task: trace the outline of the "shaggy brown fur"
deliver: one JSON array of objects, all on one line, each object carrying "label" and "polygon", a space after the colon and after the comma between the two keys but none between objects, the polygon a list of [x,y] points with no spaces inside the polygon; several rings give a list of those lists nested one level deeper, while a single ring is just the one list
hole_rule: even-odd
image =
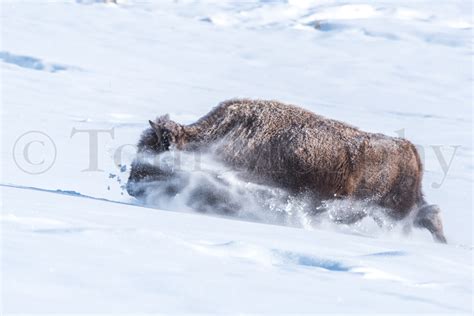
[{"label": "shaggy brown fur", "polygon": [[[437,241],[446,242],[443,231],[438,209],[434,206],[427,205],[423,198],[421,190],[422,172],[422,165],[415,146],[406,139],[389,137],[381,134],[367,133],[345,123],[323,117],[298,107],[274,101],[236,99],[223,102],[208,114],[195,123],[187,126],[175,123],[165,116],[149,124],[153,127],[144,133],[139,144],[139,152],[159,153],[175,146],[178,150],[193,151],[212,151],[216,156],[233,168],[244,171],[252,180],[272,184],[294,193],[311,192],[317,200],[344,198],[368,201],[388,210],[388,215],[395,219],[404,219],[409,213],[423,210],[416,219],[416,225],[429,229]],[[130,181],[137,181],[152,174],[135,165],[132,171]]]}]

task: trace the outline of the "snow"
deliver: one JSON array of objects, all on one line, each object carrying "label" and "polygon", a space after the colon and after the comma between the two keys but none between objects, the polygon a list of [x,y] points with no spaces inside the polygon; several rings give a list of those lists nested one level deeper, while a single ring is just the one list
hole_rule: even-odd
[{"label": "snow", "polygon": [[[392,312],[468,312],[472,299],[470,282],[466,279],[472,272],[470,250],[453,246],[447,247],[432,243],[404,242],[346,235],[323,231],[311,231],[175,212],[155,211],[142,207],[123,205],[51,192],[34,191],[4,187],[9,213],[2,215],[3,233],[4,302],[6,311],[39,312],[154,312],[276,312],[283,313],[328,311],[347,312],[385,312],[389,306]],[[33,202],[21,198],[26,193]]]},{"label": "snow", "polygon": [[[473,148],[472,143],[472,3],[468,1],[343,1],[160,1],[119,1],[118,5],[98,1],[56,2],[1,2],[2,39],[0,47],[2,118],[1,172],[2,312],[115,313],[119,312],[240,313],[362,312],[367,313],[472,313]],[[440,205],[449,245],[434,244],[428,232],[417,230],[405,238],[398,227],[391,231],[380,230],[368,220],[354,227],[325,224],[311,228],[288,227],[194,213],[175,203],[162,210],[140,205],[121,188],[128,176],[122,165],[129,165],[134,153],[134,145],[149,119],[167,113],[181,123],[191,123],[221,101],[233,97],[268,98],[298,104],[317,113],[350,123],[364,130],[406,137],[419,146],[425,166],[424,189],[428,202]],[[83,130],[100,130],[96,149]],[[29,146],[30,162],[24,160],[23,150],[29,141],[36,141]],[[41,169],[51,163],[51,168],[44,173]]]}]

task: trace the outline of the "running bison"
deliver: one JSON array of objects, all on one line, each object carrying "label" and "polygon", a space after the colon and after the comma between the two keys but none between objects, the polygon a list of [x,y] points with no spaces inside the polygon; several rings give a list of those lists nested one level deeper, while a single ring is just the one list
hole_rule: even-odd
[{"label": "running bison", "polygon": [[[195,123],[188,125],[181,125],[164,116],[150,122],[151,128],[145,130],[138,144],[138,154],[156,155],[172,149],[184,151],[210,152],[227,166],[243,172],[249,180],[276,186],[294,194],[309,193],[316,202],[343,198],[371,203],[384,209],[388,216],[396,220],[413,217],[414,226],[428,229],[436,241],[446,243],[438,206],[426,204],[421,190],[422,176],[422,165],[415,146],[407,140],[362,131],[348,124],[320,116],[299,107],[275,101],[234,99],[223,102]],[[144,193],[142,183],[167,179],[171,175],[152,165],[137,159],[133,162],[127,189],[130,195],[139,196]],[[352,218],[345,218],[344,223],[354,222],[365,216],[360,214]]]}]

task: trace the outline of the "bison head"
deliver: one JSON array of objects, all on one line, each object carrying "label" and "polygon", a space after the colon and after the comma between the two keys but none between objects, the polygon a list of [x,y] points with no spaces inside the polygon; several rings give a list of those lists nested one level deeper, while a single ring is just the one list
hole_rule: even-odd
[{"label": "bison head", "polygon": [[138,145],[138,153],[155,154],[159,154],[165,151],[169,150],[172,144],[179,145],[179,140],[182,133],[182,126],[174,122],[169,119],[169,115],[166,115],[159,117],[154,121],[149,120],[150,128],[146,129],[141,136]]},{"label": "bison head", "polygon": [[154,121],[149,120],[150,128],[144,131],[138,144],[137,152],[137,156],[132,163],[131,170],[127,186],[128,193],[133,196],[139,196],[145,193],[144,190],[146,187],[147,183],[164,180],[170,177],[169,171],[162,170],[153,158],[154,157],[169,150],[171,146],[178,145],[182,132],[182,127],[178,124],[170,120],[169,115],[165,115],[158,118]]},{"label": "bison head", "polygon": [[144,151],[157,154],[165,151],[169,150],[171,144],[173,140],[172,131],[170,128],[173,122],[169,119],[169,115],[165,115],[156,119],[155,121],[149,120],[149,122],[151,129],[144,135],[143,135],[138,148],[139,151]]}]

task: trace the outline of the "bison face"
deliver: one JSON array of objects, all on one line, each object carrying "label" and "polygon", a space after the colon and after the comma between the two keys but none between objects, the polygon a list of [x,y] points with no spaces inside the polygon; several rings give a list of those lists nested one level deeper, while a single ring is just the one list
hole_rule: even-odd
[{"label": "bison face", "polygon": [[[169,119],[169,115],[165,115],[158,118],[154,121],[149,121],[151,132],[148,137],[141,138],[150,138],[148,143],[149,147],[153,153],[158,154],[169,149],[171,145],[181,146],[184,140],[184,136],[183,127],[177,123]],[[140,151],[140,145],[139,148]]]},{"label": "bison face", "polygon": [[[169,116],[167,115],[159,118],[155,121],[149,120],[151,131],[144,137],[142,139],[146,138],[146,144],[144,144],[146,148],[144,151],[151,152],[155,154],[158,154],[168,150],[170,146],[171,142],[171,130],[167,127],[169,120]],[[141,149],[139,145],[139,151]]]}]

